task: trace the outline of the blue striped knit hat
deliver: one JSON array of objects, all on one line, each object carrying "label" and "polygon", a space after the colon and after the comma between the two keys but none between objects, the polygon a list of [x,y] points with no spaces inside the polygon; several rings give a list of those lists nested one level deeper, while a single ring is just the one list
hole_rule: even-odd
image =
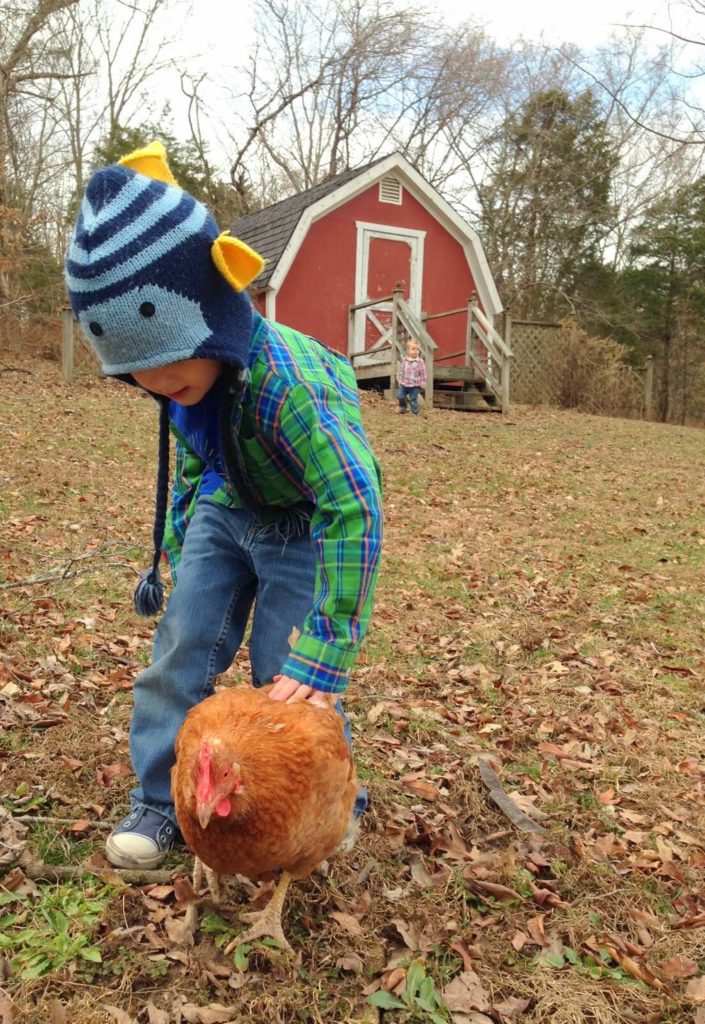
[{"label": "blue striped knit hat", "polygon": [[[225,232],[221,233],[207,208],[178,186],[168,167],[163,145],[155,143],[94,174],[89,180],[66,257],[65,272],[69,302],[106,375],[133,382],[131,373],[186,359],[214,359],[246,374],[252,327],[252,307],[245,288],[262,269],[263,260],[246,245]],[[165,517],[168,488],[169,421],[167,400],[155,395],[160,404],[159,468],[154,532],[155,552],[152,566],[139,585],[134,599],[139,613],[152,615],[161,607],[163,591],[158,569]]]},{"label": "blue striped knit hat", "polygon": [[177,185],[168,168],[163,147],[158,142],[94,174],[89,181],[66,257],[66,282],[71,305],[107,376],[120,376],[190,358],[215,359],[240,368],[246,367],[252,324],[252,307],[245,289],[264,264],[258,255],[227,233],[221,234],[208,209]]}]

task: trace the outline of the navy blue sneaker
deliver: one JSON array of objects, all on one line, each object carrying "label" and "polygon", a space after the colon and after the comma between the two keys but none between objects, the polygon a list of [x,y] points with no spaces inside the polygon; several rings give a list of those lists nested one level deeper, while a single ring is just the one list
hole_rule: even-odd
[{"label": "navy blue sneaker", "polygon": [[152,869],[159,867],[175,844],[183,842],[180,832],[174,823],[167,817],[153,810],[141,806],[133,809],[116,827],[109,836],[106,843],[106,857],[112,865],[125,868]]}]

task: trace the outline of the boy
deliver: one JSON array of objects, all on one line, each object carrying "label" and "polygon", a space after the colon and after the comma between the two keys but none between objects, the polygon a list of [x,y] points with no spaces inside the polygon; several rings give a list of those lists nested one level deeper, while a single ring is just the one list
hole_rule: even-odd
[{"label": "boy", "polygon": [[406,344],[406,355],[402,362],[399,378],[398,398],[400,413],[407,413],[407,398],[410,403],[412,414],[419,415],[418,398],[420,389],[425,388],[427,381],[427,374],[424,360],[420,356],[420,347],[414,339],[409,339]]},{"label": "boy", "polygon": [[[322,692],[342,693],[369,622],[381,544],[380,472],[363,431],[354,374],[347,360],[297,331],[268,322],[253,310],[245,289],[261,270],[263,259],[225,231],[221,235],[207,210],[175,184],[158,142],[95,174],[89,183],[67,255],[66,276],[71,305],[107,374],[144,388],[160,405],[160,434],[153,563],[134,593],[137,612],[155,616],[163,600],[158,561],[166,554],[175,586],[154,637],[153,662],[135,681],[130,751],[139,786],[131,793],[131,811],[107,839],[107,857],[115,866],[157,868],[179,836],[169,788],[174,739],[188,709],[211,693],[216,676],[227,669],[240,646],[250,612],[254,606],[250,650],[254,685],[276,681],[269,695],[276,700],[314,700]],[[176,461],[171,507],[167,513],[169,430],[176,437]],[[363,789],[355,809],[361,814],[367,799]],[[295,625],[300,632],[290,648],[289,638]]]}]

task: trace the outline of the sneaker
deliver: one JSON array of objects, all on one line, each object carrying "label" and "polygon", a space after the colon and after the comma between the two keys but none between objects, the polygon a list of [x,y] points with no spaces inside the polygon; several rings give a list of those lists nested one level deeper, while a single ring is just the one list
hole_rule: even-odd
[{"label": "sneaker", "polygon": [[125,868],[152,869],[159,867],[176,842],[182,842],[179,830],[169,818],[151,809],[141,806],[133,809],[116,827],[109,836],[106,843],[106,857],[112,865]]}]

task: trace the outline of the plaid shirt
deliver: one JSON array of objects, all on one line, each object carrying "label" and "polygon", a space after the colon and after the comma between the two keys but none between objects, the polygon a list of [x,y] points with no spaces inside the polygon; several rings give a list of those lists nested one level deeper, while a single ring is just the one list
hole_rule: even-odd
[{"label": "plaid shirt", "polygon": [[423,359],[419,357],[412,358],[404,357],[401,364],[401,369],[399,377],[399,385],[405,387],[425,387],[427,380],[427,375],[425,363]]},{"label": "plaid shirt", "polygon": [[[347,360],[300,333],[255,315],[250,361],[250,391],[244,402],[239,438],[245,465],[258,498],[265,505],[289,509],[305,501],[313,505],[310,532],[317,565],[313,606],[281,672],[325,692],[343,692],[370,618],[381,545],[382,516],[379,467],[363,431],[355,376]],[[227,506],[243,507],[241,500],[224,481],[219,452],[200,435],[189,431],[189,410],[172,404],[170,411],[176,442],[176,462],[172,500],[163,546],[175,580],[186,528],[195,513],[199,493]]]}]

